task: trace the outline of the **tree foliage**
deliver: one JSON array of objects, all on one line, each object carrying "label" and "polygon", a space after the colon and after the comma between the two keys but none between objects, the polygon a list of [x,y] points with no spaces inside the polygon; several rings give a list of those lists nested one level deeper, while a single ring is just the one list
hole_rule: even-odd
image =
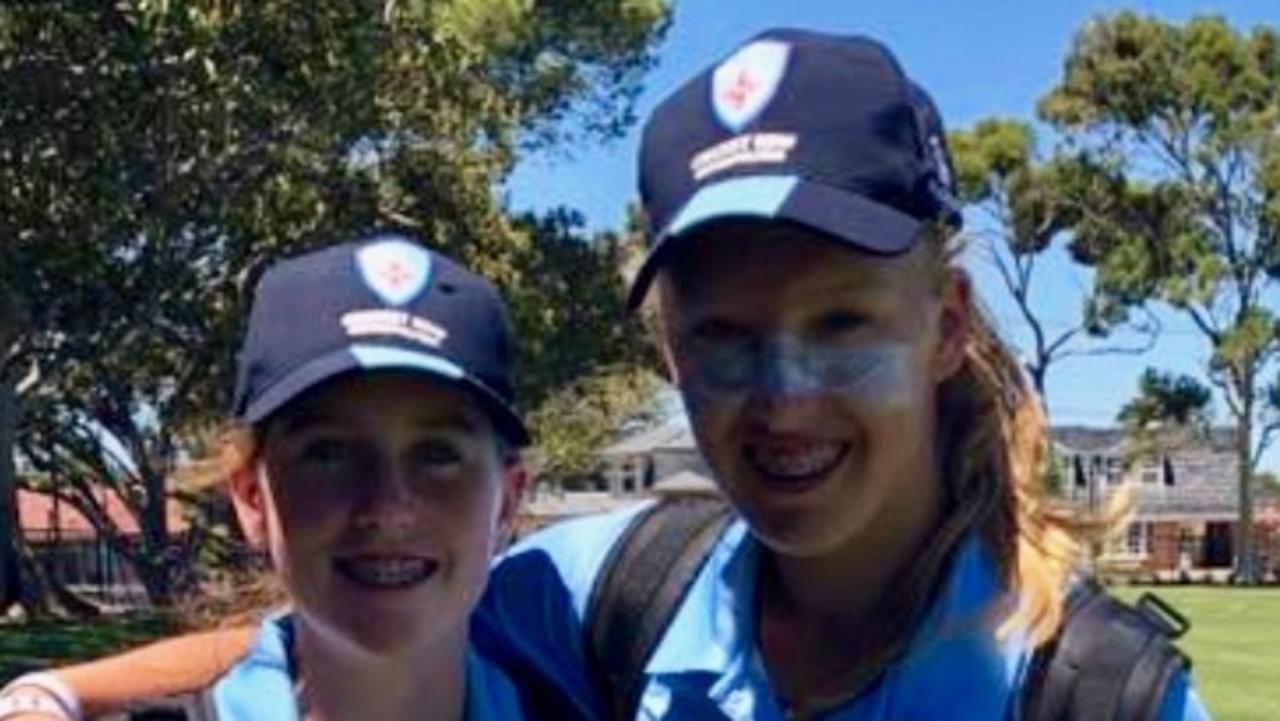
[{"label": "tree foliage", "polygon": [[[633,118],[632,100],[668,20],[661,0],[600,0],[531,4],[512,0],[256,2],[131,0],[117,3],[31,3],[0,7],[0,261],[0,296],[22,321],[0,349],[0,381],[13,386],[34,369],[36,381],[19,398],[18,440],[32,462],[66,480],[61,492],[117,542],[91,491],[97,482],[116,486],[143,529],[144,544],[115,546],[136,564],[154,598],[163,602],[184,578],[183,549],[174,549],[165,521],[166,480],[184,454],[184,435],[228,407],[234,347],[253,281],[270,260],[375,227],[405,227],[492,277],[515,299],[525,335],[562,331],[527,321],[535,314],[518,303],[544,301],[535,270],[560,258],[530,246],[540,238],[509,219],[494,192],[521,148],[604,140],[617,136]],[[522,372],[522,387],[537,399],[564,377],[532,366]]]},{"label": "tree foliage", "polygon": [[1156,424],[1170,423],[1185,427],[1194,427],[1207,431],[1210,421],[1211,391],[1194,377],[1163,372],[1153,368],[1147,368],[1139,379],[1138,395],[1123,407],[1116,419],[1137,433]]},{"label": "tree foliage", "polygon": [[1081,215],[1074,225],[1073,254],[1097,270],[1097,294],[1107,302],[1130,306],[1160,300],[1190,318],[1209,346],[1207,377],[1217,386],[1238,427],[1241,513],[1237,541],[1239,579],[1253,581],[1251,478],[1258,456],[1275,429],[1268,420],[1270,399],[1275,398],[1275,361],[1280,348],[1274,302],[1280,267],[1280,67],[1280,35],[1264,25],[1242,33],[1216,17],[1200,17],[1180,25],[1124,11],[1089,23],[1076,36],[1057,86],[1040,103],[1040,114],[1068,139],[1078,171],[1073,189]]},{"label": "tree foliage", "polygon": [[636,239],[629,234],[605,233],[584,239],[580,214],[561,208],[539,218],[524,216],[519,223],[532,234],[519,270],[527,281],[513,291],[514,320],[527,363],[519,374],[522,396],[533,410],[529,421],[536,445],[537,475],[554,483],[579,483],[598,472],[597,451],[612,440],[619,426],[641,414],[657,389],[657,353],[640,318],[626,314],[623,270]]},{"label": "tree foliage", "polygon": [[[1150,314],[1140,313],[1139,322],[1130,323],[1130,308],[1103,295],[1085,294],[1078,320],[1054,330],[1033,297],[1037,282],[1044,274],[1039,261],[1053,243],[1065,243],[1080,216],[1073,190],[1080,180],[1081,168],[1069,158],[1057,157],[1046,160],[1040,157],[1035,132],[1028,122],[991,117],[975,124],[972,128],[951,133],[949,141],[956,169],[960,199],[980,213],[981,226],[973,235],[987,253],[1030,334],[1030,343],[1023,349],[1026,369],[1037,391],[1047,406],[1046,379],[1052,365],[1070,356],[1146,352],[1153,344],[1158,326]],[[1142,339],[1132,344],[1101,344],[1096,341],[1122,324],[1142,335]]]}]

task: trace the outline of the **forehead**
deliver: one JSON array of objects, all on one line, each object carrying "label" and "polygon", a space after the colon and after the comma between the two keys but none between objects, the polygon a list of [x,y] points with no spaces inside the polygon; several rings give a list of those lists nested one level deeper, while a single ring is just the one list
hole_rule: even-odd
[{"label": "forehead", "polygon": [[721,302],[737,304],[770,303],[774,305],[808,298],[823,299],[838,291],[841,297],[865,295],[909,294],[923,291],[922,253],[919,249],[900,256],[881,256],[868,253],[818,232],[790,223],[751,221],[732,221],[716,224],[683,240],[664,268],[662,282],[673,290],[678,304]]},{"label": "forehead", "polygon": [[345,375],[321,385],[286,406],[268,420],[268,425],[287,432],[321,424],[335,424],[391,431],[405,426],[450,427],[482,434],[492,434],[492,427],[487,413],[472,395],[450,384],[423,374],[399,371],[380,371],[375,373],[357,373]]}]

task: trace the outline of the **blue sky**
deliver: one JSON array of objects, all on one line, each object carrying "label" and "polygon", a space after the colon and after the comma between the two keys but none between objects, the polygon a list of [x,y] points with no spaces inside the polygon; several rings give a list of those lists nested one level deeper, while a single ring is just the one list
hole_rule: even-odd
[{"label": "blue sky", "polygon": [[[1190,2],[1175,0],[1130,3],[1016,0],[926,1],[889,3],[850,0],[677,0],[673,25],[659,52],[661,62],[649,77],[638,107],[642,116],[692,74],[715,61],[751,35],[773,26],[795,26],[871,35],[890,45],[910,74],[931,92],[950,128],[962,128],[992,114],[1031,118],[1037,100],[1054,85],[1074,32],[1086,19],[1126,7],[1178,22],[1199,14],[1221,14],[1238,28],[1280,21],[1278,0]],[[532,156],[521,161],[506,189],[511,206],[520,209],[565,205],[582,211],[593,228],[620,227],[626,205],[635,195],[637,130],[605,147],[580,150],[573,156]],[[1135,389],[1137,376],[1147,365],[1198,374],[1207,350],[1188,323],[1175,315],[1162,314],[1164,331],[1155,349],[1143,356],[1100,356],[1068,358],[1051,370],[1047,393],[1055,422],[1106,426]],[[1051,253],[1041,268],[1036,302],[1052,328],[1061,327],[1077,316],[1086,275],[1058,253]],[[1003,333],[1017,344],[1025,333],[989,262],[975,251],[967,256],[981,295],[998,320]],[[1280,467],[1280,453],[1271,452],[1263,466]],[[1226,421],[1226,413],[1219,403],[1217,418]]]}]

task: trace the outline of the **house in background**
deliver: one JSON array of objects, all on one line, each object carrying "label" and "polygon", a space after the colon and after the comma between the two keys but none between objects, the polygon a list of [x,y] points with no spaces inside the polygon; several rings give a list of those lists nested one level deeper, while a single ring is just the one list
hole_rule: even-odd
[{"label": "house in background", "polygon": [[[1099,558],[1105,566],[1118,572],[1164,578],[1210,572],[1221,578],[1228,576],[1235,557],[1235,534],[1239,512],[1238,461],[1234,447],[1234,428],[1215,428],[1204,434],[1173,432],[1157,433],[1144,453],[1136,453],[1123,430],[1066,426],[1053,430],[1053,450],[1064,500],[1082,513],[1103,508],[1113,494],[1127,481],[1133,505],[1128,525]],[[1280,497],[1263,494],[1255,500],[1254,538],[1261,570],[1274,572],[1280,557]]]},{"label": "house in background", "polygon": [[599,486],[592,490],[569,491],[548,487],[534,487],[518,519],[516,534],[521,536],[551,523],[586,514],[608,512],[664,495],[719,494],[709,469],[695,445],[683,413],[675,413],[659,424],[626,437],[601,452],[602,467]]},{"label": "house in background", "polygon": [[686,471],[710,479],[711,472],[695,443],[687,418],[683,413],[674,413],[658,425],[623,439],[602,451],[601,456],[604,462],[604,475],[609,490],[617,493],[644,492],[666,479]]},{"label": "house in background", "polygon": [[[132,565],[113,548],[106,538],[99,534],[89,519],[73,505],[50,494],[19,489],[17,496],[18,523],[24,542],[52,579],[83,596],[111,604],[137,604],[146,602],[146,594]],[[142,536],[137,519],[118,495],[103,489],[99,502],[126,544]],[[167,509],[169,531],[180,536],[189,530],[189,522],[177,501],[171,500]],[[28,475],[35,473],[26,468],[19,469]]]}]

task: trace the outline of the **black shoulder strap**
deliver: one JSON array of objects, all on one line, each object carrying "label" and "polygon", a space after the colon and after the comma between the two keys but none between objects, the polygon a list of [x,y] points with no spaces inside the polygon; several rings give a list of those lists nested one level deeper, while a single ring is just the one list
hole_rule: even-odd
[{"label": "black shoulder strap", "polygon": [[633,718],[643,687],[643,668],[731,516],[728,504],[722,498],[702,496],[669,497],[640,513],[614,545],[592,590],[586,613],[587,644],[599,677],[603,700],[614,705],[615,718]]},{"label": "black shoulder strap", "polygon": [[1033,658],[1023,713],[1024,721],[1154,721],[1171,680],[1178,672],[1190,668],[1190,661],[1172,643],[1190,628],[1189,622],[1157,597],[1147,592],[1133,607],[1113,598],[1095,584],[1087,583],[1078,588],[1068,601],[1067,616],[1057,639],[1039,650]]},{"label": "black shoulder strap", "polygon": [[212,688],[208,688],[184,694],[139,702],[129,709],[123,717],[131,721],[217,721],[217,715]]}]

